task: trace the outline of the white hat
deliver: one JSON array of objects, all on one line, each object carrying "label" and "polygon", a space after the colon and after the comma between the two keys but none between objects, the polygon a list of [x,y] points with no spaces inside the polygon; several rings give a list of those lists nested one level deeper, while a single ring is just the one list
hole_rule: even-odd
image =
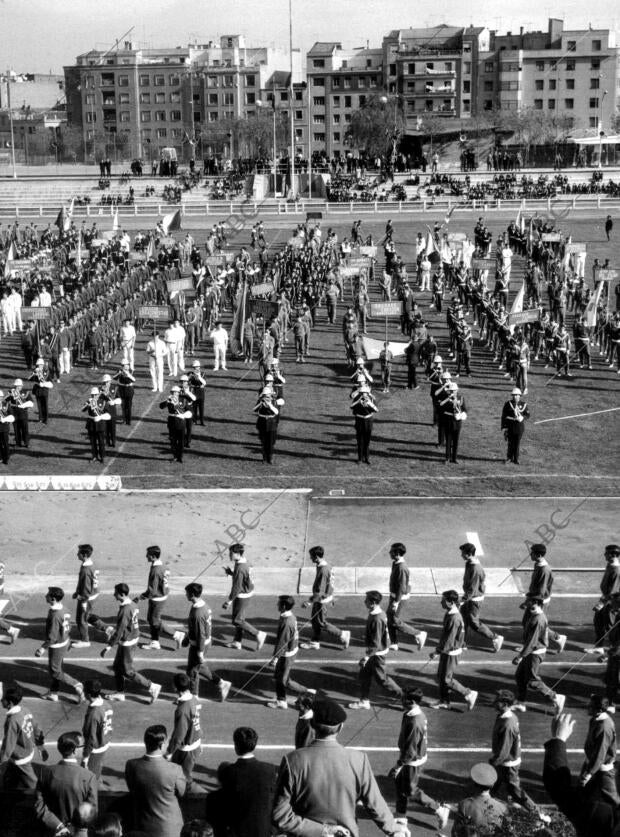
[{"label": "white hat", "polygon": [[521,389],[517,387],[514,387],[511,392],[512,395],[519,395],[519,397],[522,393]]},{"label": "white hat", "polygon": [[442,372],[440,377],[446,380],[450,380],[451,378],[451,374],[449,371],[445,370],[446,371]]},{"label": "white hat", "polygon": [[198,360],[194,360],[192,363],[192,367],[200,367],[200,363]]},{"label": "white hat", "polygon": [[111,382],[112,379],[110,375],[111,374],[105,374],[103,375],[102,380],[104,383]]},{"label": "white hat", "polygon": [[364,360],[362,357],[358,357],[356,360],[356,364],[359,365],[364,365]]},{"label": "white hat", "polygon": [[448,386],[448,389],[452,391],[454,391],[458,390],[458,385],[456,382],[452,381],[451,381]]},{"label": "white hat", "polygon": [[433,363],[442,363],[442,358],[440,355],[436,355],[434,358]]},{"label": "white hat", "polygon": [[175,391],[179,392],[180,391],[180,387],[177,385],[173,385],[171,388],[171,392],[175,392]]},{"label": "white hat", "polygon": [[4,393],[1,389],[0,391],[0,398],[3,397],[4,397]]},{"label": "white hat", "polygon": [[273,381],[274,379],[274,378],[273,374],[269,373],[268,372],[265,376],[264,380],[267,381]]},{"label": "white hat", "polygon": [[36,360],[35,366],[44,366],[45,361],[41,358],[40,358]]},{"label": "white hat", "polygon": [[368,393],[371,391],[369,385],[367,384],[361,384],[359,388],[359,392],[363,392]]},{"label": "white hat", "polygon": [[185,374],[180,377],[180,381],[189,381],[189,379],[188,375]]},{"label": "white hat", "polygon": [[14,380],[13,385],[14,387],[23,386],[23,380],[18,378]]},{"label": "white hat", "polygon": [[90,395],[99,395],[99,388],[97,387],[92,387],[90,391]]}]

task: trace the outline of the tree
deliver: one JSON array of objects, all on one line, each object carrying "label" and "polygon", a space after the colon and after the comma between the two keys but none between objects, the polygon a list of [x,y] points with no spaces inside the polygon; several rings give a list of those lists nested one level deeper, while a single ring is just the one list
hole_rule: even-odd
[{"label": "tree", "polygon": [[400,139],[404,131],[405,123],[400,99],[372,96],[365,104],[352,114],[351,122],[345,137],[348,142],[371,157],[394,157]]},{"label": "tree", "polygon": [[[245,156],[252,158],[266,158],[271,159],[273,155],[273,109],[267,108],[258,111],[255,116],[238,120],[237,127],[240,146],[245,152]],[[276,123],[276,157],[280,149],[287,148],[288,138],[288,120],[281,112],[276,111],[275,117]]]}]

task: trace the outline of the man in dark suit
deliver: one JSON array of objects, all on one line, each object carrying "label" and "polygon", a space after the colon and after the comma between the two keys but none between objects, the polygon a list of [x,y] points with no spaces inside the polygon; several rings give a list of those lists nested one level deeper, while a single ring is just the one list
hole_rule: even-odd
[{"label": "man in dark suit", "polygon": [[251,727],[238,727],[233,734],[234,747],[238,758],[236,762],[228,765],[218,772],[223,792],[223,798],[229,826],[234,837],[269,837],[271,833],[271,813],[276,781],[276,767],[255,759],[254,752],[258,739],[257,733]]},{"label": "man in dark suit", "polygon": [[81,818],[81,811],[89,807],[96,809],[98,800],[96,776],[88,770],[80,766],[83,738],[79,732],[66,732],[59,737],[57,747],[62,759],[54,766],[43,766],[36,791],[35,813],[37,818],[47,832],[60,837],[74,833],[70,826],[78,825]]},{"label": "man in dark suit", "polygon": [[125,778],[130,793],[133,810],[133,829],[144,831],[151,837],[178,837],[184,824],[179,801],[186,791],[186,780],[180,766],[164,759],[165,746],[168,739],[166,728],[162,725],[152,725],[145,730],[144,739],[146,753],[143,757],[129,760],[125,767]]}]

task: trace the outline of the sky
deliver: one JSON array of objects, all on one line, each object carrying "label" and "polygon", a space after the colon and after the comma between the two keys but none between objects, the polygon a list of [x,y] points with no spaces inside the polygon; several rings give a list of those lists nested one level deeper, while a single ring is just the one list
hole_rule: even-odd
[{"label": "sky", "polygon": [[[0,0],[0,71],[62,73],[63,66],[74,62],[76,56],[93,48],[108,49],[132,27],[131,39],[138,46],[177,46],[217,40],[220,35],[244,34],[247,46],[273,46],[289,49],[288,0],[96,0]],[[563,17],[567,28],[601,27],[620,28],[620,11],[613,0],[558,0],[521,0],[517,3],[508,3],[503,0],[332,0],[291,0],[293,12],[293,47],[307,51],[317,39],[341,41],[345,49],[367,45],[380,47],[382,36],[392,29],[439,25],[483,25],[501,32],[519,31],[519,27],[546,30],[548,17]]]}]

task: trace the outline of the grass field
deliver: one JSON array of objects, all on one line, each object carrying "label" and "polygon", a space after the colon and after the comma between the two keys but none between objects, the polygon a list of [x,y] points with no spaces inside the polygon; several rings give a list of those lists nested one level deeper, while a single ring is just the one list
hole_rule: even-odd
[{"label": "grass field", "polygon": [[[52,391],[50,405],[52,420],[48,427],[37,426],[35,408],[32,423],[33,440],[29,450],[17,451],[4,473],[27,474],[120,474],[126,487],[309,487],[321,494],[333,489],[355,494],[472,494],[482,490],[484,494],[546,493],[617,493],[618,412],[608,412],[560,421],[546,420],[617,408],[620,378],[595,355],[593,372],[576,369],[573,380],[559,380],[540,362],[532,364],[528,402],[533,416],[526,430],[520,467],[504,464],[504,444],[498,420],[510,387],[488,351],[475,340],[472,378],[460,380],[470,416],[462,435],[458,466],[444,466],[442,451],[436,449],[427,384],[413,392],[405,389],[406,371],[401,361],[395,363],[394,385],[390,394],[377,393],[378,412],[371,449],[372,466],[357,466],[353,423],[348,404],[349,382],[342,344],[340,320],[345,308],[340,304],[337,323],[330,326],[322,309],[311,339],[311,354],[306,364],[295,364],[290,341],[284,348],[281,361],[287,384],[274,466],[262,465],[252,410],[259,384],[257,369],[231,359],[228,372],[211,372],[212,349],[204,342],[196,355],[209,372],[206,403],[207,427],[195,429],[193,444],[182,465],[170,461],[159,395],[151,393],[144,349],[149,334],[140,335],[133,426],[118,426],[118,446],[110,452],[104,468],[89,462],[89,447],[80,410],[89,388],[103,372],[117,369],[114,361],[98,374],[81,364]],[[565,224],[577,239],[589,242],[589,265],[594,255],[617,262],[614,245],[602,240],[600,220],[569,220]],[[24,369],[17,336],[0,343],[0,385],[5,389]],[[399,253],[411,265],[415,233],[423,224],[397,218],[395,239]],[[447,350],[445,318],[429,310],[429,294],[416,295],[444,356]],[[268,223],[268,239],[277,245],[288,237],[292,223]],[[364,232],[381,238],[383,222],[364,220]],[[383,338],[384,320],[369,322],[369,336]],[[230,246],[236,249],[249,241],[248,230],[243,230]],[[508,223],[494,216],[489,220],[495,236]],[[450,226],[470,232],[473,224],[457,218]],[[390,321],[390,339],[402,339],[396,321]],[[521,268],[513,268],[512,294],[519,285]],[[340,236],[349,232],[349,222],[339,221],[335,226]],[[194,229],[192,233],[200,243],[204,232]]]}]

